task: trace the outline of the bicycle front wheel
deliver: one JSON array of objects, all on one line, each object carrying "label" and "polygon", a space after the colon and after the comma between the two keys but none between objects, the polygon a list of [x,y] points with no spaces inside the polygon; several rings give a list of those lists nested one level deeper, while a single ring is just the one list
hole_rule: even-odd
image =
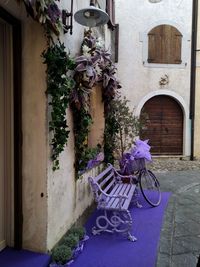
[{"label": "bicycle front wheel", "polygon": [[159,183],[155,175],[149,170],[144,170],[143,172],[142,170],[139,176],[139,183],[142,194],[147,202],[152,206],[155,207],[159,205],[161,200],[161,196],[160,187]]}]

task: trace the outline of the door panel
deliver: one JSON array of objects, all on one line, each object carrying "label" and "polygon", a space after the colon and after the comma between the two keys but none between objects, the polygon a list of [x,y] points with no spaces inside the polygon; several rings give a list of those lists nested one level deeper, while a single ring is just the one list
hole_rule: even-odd
[{"label": "door panel", "polygon": [[5,176],[4,178],[5,170],[4,168],[5,164],[5,152],[4,148],[5,140],[5,126],[4,128],[5,123],[4,118],[5,118],[4,95],[3,73],[3,33],[4,28],[2,24],[0,22],[0,250],[1,250],[6,246],[5,237],[5,198],[4,194],[5,190]]},{"label": "door panel", "polygon": [[13,191],[14,179],[13,171],[14,169],[14,161],[13,156],[14,148],[13,139],[14,141],[13,132],[13,124],[13,90],[12,51],[12,27],[2,20],[0,20],[0,251],[7,245],[12,246],[13,244],[13,237],[14,231],[13,227],[14,207],[14,195]]},{"label": "door panel", "polygon": [[148,118],[146,124],[144,128],[140,133],[140,137],[143,139],[148,139],[151,146],[151,152],[154,154],[179,155],[181,155],[183,151],[183,115],[182,110],[178,103],[172,98],[167,96],[156,96],[147,101],[142,109],[141,114],[146,114],[147,118]]}]

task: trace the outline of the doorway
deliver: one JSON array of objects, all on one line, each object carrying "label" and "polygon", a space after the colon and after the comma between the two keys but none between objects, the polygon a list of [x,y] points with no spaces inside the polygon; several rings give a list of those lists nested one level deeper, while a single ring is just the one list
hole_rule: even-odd
[{"label": "doorway", "polygon": [[162,95],[161,95],[150,98],[144,105],[141,111],[141,115],[143,118],[146,117],[146,121],[145,125],[140,133],[140,139],[149,139],[149,143],[151,146],[151,150],[152,154],[159,155],[183,155],[183,112],[181,107],[177,101],[173,97]]},{"label": "doorway", "polygon": [[22,135],[21,88],[21,23],[0,6],[0,121],[1,125],[0,130],[0,207],[0,249],[1,251],[6,245],[20,249],[22,246]]},{"label": "doorway", "polygon": [[0,86],[0,121],[1,125],[0,130],[0,250],[2,250],[6,245],[13,246],[14,242],[14,174],[14,132],[13,109],[13,75],[12,32],[12,27],[4,21],[0,19]]},{"label": "doorway", "polygon": [[14,207],[13,203],[14,197],[14,134],[13,107],[13,66],[12,43],[12,27],[4,21],[0,19],[0,121],[1,125],[0,130],[0,250],[4,249],[8,245],[13,247],[14,241],[14,236],[13,232],[14,228]]}]

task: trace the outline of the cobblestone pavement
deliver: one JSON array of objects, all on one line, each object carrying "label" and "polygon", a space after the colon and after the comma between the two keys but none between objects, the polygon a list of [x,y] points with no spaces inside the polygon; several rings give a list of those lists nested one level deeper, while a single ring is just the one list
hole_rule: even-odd
[{"label": "cobblestone pavement", "polygon": [[196,160],[190,161],[192,160],[184,159],[180,160],[179,158],[160,158],[162,159],[153,158],[152,163],[149,164],[149,168],[154,171],[165,172],[170,171],[174,171],[193,170],[200,170],[200,160]]},{"label": "cobblestone pavement", "polygon": [[174,159],[165,159],[159,160],[155,159],[153,163],[149,168],[154,171],[160,182],[162,191],[168,191],[172,192],[172,195],[165,213],[164,221],[161,233],[156,267],[196,267],[197,265],[198,257],[200,253],[200,161],[189,161]]}]

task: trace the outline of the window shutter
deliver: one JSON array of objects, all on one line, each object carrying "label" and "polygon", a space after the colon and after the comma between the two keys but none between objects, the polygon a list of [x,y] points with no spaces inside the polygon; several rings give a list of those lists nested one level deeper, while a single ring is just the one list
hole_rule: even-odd
[{"label": "window shutter", "polygon": [[180,32],[174,27],[170,25],[159,25],[151,30],[148,35],[148,63],[169,64],[181,64],[181,52],[182,36]]},{"label": "window shutter", "polygon": [[119,24],[116,24],[114,29],[115,30],[111,31],[111,58],[113,62],[117,63],[118,61],[118,57],[119,41]]},{"label": "window shutter", "polygon": [[119,24],[116,24],[115,27],[115,58],[114,62],[117,63],[118,61],[118,55],[119,51],[118,53],[119,47]]},{"label": "window shutter", "polygon": [[148,43],[149,41],[148,50],[148,63],[152,63],[156,62],[156,35],[153,33],[149,33],[148,36]]},{"label": "window shutter", "polygon": [[162,62],[162,49],[163,43],[162,45],[163,37],[162,39],[163,33],[163,28],[162,26],[163,25],[155,27],[153,30],[152,29],[148,35],[149,37],[149,51],[148,62],[151,63],[155,63]]},{"label": "window shutter", "polygon": [[108,14],[110,18],[110,19],[108,23],[108,28],[111,28],[109,29],[114,30],[115,26],[115,0],[106,0],[106,11]]},{"label": "window shutter", "polygon": [[163,33],[162,44],[163,42],[162,51],[162,63],[164,64],[168,64],[172,63],[173,55],[171,53],[171,46],[173,41],[172,30],[171,26],[167,25],[162,25],[163,27]]},{"label": "window shutter", "polygon": [[174,39],[175,39],[174,43],[175,41],[175,53],[174,51],[175,55],[174,53],[175,64],[180,64],[182,63],[181,56],[181,49],[182,39],[182,35],[180,34],[175,34]]}]

